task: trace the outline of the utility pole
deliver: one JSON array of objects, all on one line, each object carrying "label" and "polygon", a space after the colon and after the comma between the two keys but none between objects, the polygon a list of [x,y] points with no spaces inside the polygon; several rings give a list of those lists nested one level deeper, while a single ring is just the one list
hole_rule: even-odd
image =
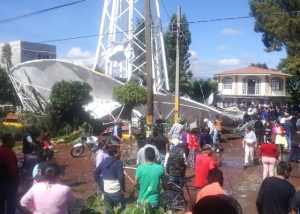
[{"label": "utility pole", "polygon": [[146,120],[147,122],[146,135],[148,136],[152,135],[153,115],[153,88],[152,67],[152,50],[151,25],[150,4],[150,0],[144,0],[145,20],[145,30],[146,58],[146,63],[147,83],[147,116]]},{"label": "utility pole", "polygon": [[176,123],[179,117],[180,109],[180,104],[179,87],[179,79],[180,67],[179,69],[180,63],[180,53],[179,46],[180,28],[181,12],[181,8],[182,7],[178,6],[177,13],[177,31],[176,48],[176,70],[175,87],[175,100],[174,117],[174,123]]}]

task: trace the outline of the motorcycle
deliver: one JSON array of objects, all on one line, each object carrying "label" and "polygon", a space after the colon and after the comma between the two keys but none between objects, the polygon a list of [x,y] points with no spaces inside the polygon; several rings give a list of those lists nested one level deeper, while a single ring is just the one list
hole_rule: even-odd
[{"label": "motorcycle", "polygon": [[94,150],[98,149],[97,148],[98,143],[97,142],[98,138],[94,136],[90,136],[86,137],[87,136],[81,136],[81,140],[80,143],[75,144],[71,150],[70,153],[72,157],[78,157],[83,153],[85,149],[85,146],[86,144],[90,152],[95,152]]}]

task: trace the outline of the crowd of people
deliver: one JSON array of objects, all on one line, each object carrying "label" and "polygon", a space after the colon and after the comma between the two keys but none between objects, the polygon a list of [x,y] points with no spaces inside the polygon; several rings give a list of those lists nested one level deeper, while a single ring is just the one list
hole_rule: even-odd
[{"label": "crowd of people", "polygon": [[[202,126],[192,129],[180,119],[174,124],[169,132],[164,135],[163,130],[157,130],[154,135],[146,138],[146,144],[140,148],[137,154],[137,169],[135,173],[134,185],[139,191],[137,207],[147,201],[153,209],[158,209],[160,205],[160,197],[161,189],[165,189],[168,182],[176,183],[179,187],[183,187],[187,166],[187,160],[193,156],[195,177],[194,182],[195,191],[189,199],[186,209],[187,213],[226,213],[239,214],[243,212],[238,202],[232,197],[228,191],[223,189],[223,174],[218,165],[214,160],[212,156],[214,152],[218,153],[222,151],[219,143],[222,129],[222,120],[217,114],[214,121],[204,118]],[[242,140],[242,146],[245,150],[244,168],[254,165],[254,149],[259,146],[259,156],[263,165],[263,181],[258,194],[256,205],[258,213],[298,213],[300,206],[300,192],[296,192],[294,186],[287,181],[292,171],[292,166],[289,162],[299,163],[300,145],[300,135],[297,112],[274,113],[275,108],[253,109],[246,112],[244,118],[245,123],[254,122],[252,126],[246,126],[245,135]],[[23,135],[23,144],[24,163],[22,168],[33,178],[33,183],[19,203],[30,212],[41,213],[67,213],[67,207],[75,202],[75,197],[70,188],[60,182],[63,175],[63,170],[55,161],[50,132],[45,132],[42,137],[42,141],[37,141],[35,127],[31,126]],[[99,185],[99,189],[95,194],[101,192],[109,205],[113,208],[120,205],[123,211],[126,207],[124,193],[126,189],[123,163],[120,159],[120,145],[124,142],[122,132],[122,122],[117,122],[113,129],[111,142],[104,139],[98,139],[98,149],[96,153],[96,167],[93,173],[94,180]],[[16,208],[17,189],[20,183],[20,179],[16,156],[12,150],[15,142],[11,134],[7,134],[2,137],[2,145],[0,149],[0,190],[5,194],[0,194],[0,213],[14,213]],[[290,152],[289,161],[278,161],[279,156],[286,152]],[[41,196],[48,194],[46,198]],[[108,209],[105,213],[110,213]]]}]

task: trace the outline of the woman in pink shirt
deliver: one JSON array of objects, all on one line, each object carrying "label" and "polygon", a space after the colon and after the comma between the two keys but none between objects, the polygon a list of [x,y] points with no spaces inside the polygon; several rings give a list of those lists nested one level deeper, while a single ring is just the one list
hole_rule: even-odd
[{"label": "woman in pink shirt", "polygon": [[36,184],[23,196],[20,202],[21,206],[22,206],[28,210],[36,209],[34,213],[41,214],[63,214],[68,213],[67,206],[74,204],[76,199],[71,190],[68,186],[62,185],[60,184],[61,176],[61,167],[57,164],[53,163],[46,167],[44,181]]},{"label": "woman in pink shirt", "polygon": [[268,172],[270,177],[274,176],[274,170],[278,157],[278,149],[276,145],[274,144],[274,140],[270,140],[272,139],[270,137],[266,137],[266,142],[261,145],[259,152],[259,157],[261,157],[263,165],[264,170],[263,171],[263,179],[266,179]]}]

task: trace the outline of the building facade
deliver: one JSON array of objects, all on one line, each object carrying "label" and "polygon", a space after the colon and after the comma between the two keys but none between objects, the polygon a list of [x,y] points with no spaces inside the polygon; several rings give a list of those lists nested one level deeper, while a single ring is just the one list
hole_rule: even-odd
[{"label": "building facade", "polygon": [[[11,47],[12,52],[12,56],[11,61],[14,66],[20,63],[27,62],[25,61],[30,61],[40,59],[56,59],[56,46],[52,45],[37,43],[22,41],[14,41],[12,42],[7,42]],[[0,59],[2,58],[2,47],[6,44],[4,43],[0,43]],[[3,64],[0,60],[0,64],[2,67],[6,67],[6,64]]]},{"label": "building facade", "polygon": [[286,99],[289,96],[286,92],[286,86],[287,78],[293,77],[292,75],[284,73],[256,67],[250,65],[249,67],[233,70],[213,74],[218,81],[218,89],[221,93],[223,98],[222,102],[217,104],[222,108],[227,106],[244,104],[247,105],[251,104],[256,105],[266,105],[281,106],[285,105]]}]

